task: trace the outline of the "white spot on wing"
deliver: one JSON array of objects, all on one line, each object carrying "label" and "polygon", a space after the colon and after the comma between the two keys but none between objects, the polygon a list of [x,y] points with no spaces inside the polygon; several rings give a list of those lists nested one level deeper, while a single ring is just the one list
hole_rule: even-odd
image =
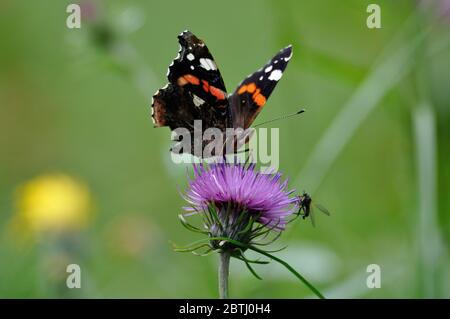
[{"label": "white spot on wing", "polygon": [[276,69],[272,71],[268,78],[270,80],[275,81],[279,81],[277,80],[281,79],[282,75],[283,74],[281,70]]},{"label": "white spot on wing", "polygon": [[191,70],[194,70],[194,66],[192,64],[190,67]]},{"label": "white spot on wing", "polygon": [[217,66],[216,66],[215,62],[210,59],[206,58],[201,58],[200,61],[201,67],[202,67],[208,71],[211,70],[217,70]]},{"label": "white spot on wing", "polygon": [[259,81],[262,81],[264,77],[262,76],[260,76]]},{"label": "white spot on wing", "polygon": [[195,58],[195,56],[191,53],[190,53],[186,56],[189,61],[193,61]]},{"label": "white spot on wing", "polygon": [[265,69],[265,73],[267,73],[271,71],[273,67],[274,66],[270,65]]},{"label": "white spot on wing", "polygon": [[194,105],[198,107],[199,106],[203,104],[204,102],[205,104],[205,101],[196,95],[194,93],[193,97],[193,101]]}]

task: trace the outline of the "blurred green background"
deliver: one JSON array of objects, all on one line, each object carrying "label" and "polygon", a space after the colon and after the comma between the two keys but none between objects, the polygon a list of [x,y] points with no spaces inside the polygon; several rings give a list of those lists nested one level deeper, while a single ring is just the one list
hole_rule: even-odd
[{"label": "blurred green background", "polygon": [[[381,7],[381,29],[368,29],[366,7],[374,1],[357,0],[341,1],[82,1],[82,29],[68,29],[66,7],[73,1],[24,1],[2,0],[0,6],[0,298],[69,297],[217,298],[217,255],[202,257],[173,252],[171,242],[185,245],[201,237],[184,229],[176,218],[184,204],[178,192],[186,186],[186,166],[174,166],[169,157],[169,129],[153,129],[149,105],[154,91],[166,83],[166,69],[178,50],[177,35],[187,28],[206,42],[220,68],[229,92],[248,74],[262,66],[280,48],[293,43],[294,57],[257,122],[307,108],[307,112],[298,118],[269,124],[280,129],[280,170],[290,177],[290,187],[311,192],[315,200],[333,212],[330,217],[317,214],[317,227],[298,219],[272,247],[290,246],[279,254],[329,297],[352,298],[450,298],[450,261],[447,247],[450,239],[450,87],[450,1],[376,1]],[[23,205],[23,184],[49,174],[66,174],[88,187],[93,201],[93,216],[86,227],[55,234],[18,230],[15,226]],[[230,295],[237,298],[310,298],[311,292],[277,264],[255,267],[264,280],[256,280],[241,263],[232,261]],[[78,263],[82,270],[82,288],[68,291],[65,285],[67,263]],[[381,266],[381,289],[368,289],[366,285],[368,264]]]}]

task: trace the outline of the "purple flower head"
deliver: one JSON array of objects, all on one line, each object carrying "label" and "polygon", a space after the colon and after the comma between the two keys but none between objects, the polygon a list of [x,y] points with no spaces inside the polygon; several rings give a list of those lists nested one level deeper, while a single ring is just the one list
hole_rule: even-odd
[{"label": "purple flower head", "polygon": [[287,189],[287,180],[281,181],[281,173],[275,173],[263,174],[255,169],[255,165],[232,164],[224,162],[207,166],[199,165],[194,167],[194,178],[189,181],[189,185],[184,197],[191,206],[183,208],[189,212],[210,213],[213,208],[212,218],[207,218],[205,224],[212,237],[226,237],[248,243],[259,233],[252,233],[254,222],[262,224],[255,228],[259,230],[266,228],[277,230],[283,230],[287,222],[287,218],[298,210],[298,198],[291,195],[296,191]]},{"label": "purple flower head", "polygon": [[232,204],[236,207],[249,214],[258,215],[258,222],[262,224],[275,225],[279,228],[283,229],[286,223],[286,218],[298,210],[297,205],[298,201],[296,197],[289,197],[295,190],[287,191],[287,185],[288,181],[281,182],[282,173],[268,174],[264,174],[255,170],[255,165],[253,164],[247,166],[240,164],[219,163],[221,164],[214,164],[208,167],[200,166],[194,166],[195,178],[189,182],[189,188],[185,197],[192,206],[184,208],[189,211],[196,210],[204,210],[208,205],[213,204],[219,207],[228,204]]}]

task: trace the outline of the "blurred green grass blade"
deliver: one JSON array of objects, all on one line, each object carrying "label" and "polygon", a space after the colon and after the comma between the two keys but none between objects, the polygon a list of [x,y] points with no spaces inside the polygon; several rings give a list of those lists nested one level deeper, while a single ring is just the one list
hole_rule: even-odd
[{"label": "blurred green grass blade", "polygon": [[436,127],[435,115],[432,106],[427,102],[423,102],[413,111],[414,137],[416,149],[415,155],[416,159],[418,202],[417,233],[418,237],[421,286],[423,293],[423,297],[430,298],[438,298],[438,283],[439,267],[443,251],[442,247],[441,236],[438,224],[437,211],[437,154]]},{"label": "blurred green grass blade", "polygon": [[[356,90],[328,128],[313,150],[305,165],[295,180],[295,185],[304,185],[313,193],[318,188],[328,172],[330,168],[340,153],[359,127],[369,114],[379,103],[389,90],[393,88],[411,69],[414,64],[414,58],[416,50],[423,42],[430,29],[426,29],[412,37],[406,37],[409,41],[394,38],[394,43],[388,46],[390,49],[386,52],[361,84]],[[403,41],[404,45],[399,47],[396,51],[391,51],[393,47],[396,47],[397,41]],[[410,29],[409,19],[405,28]],[[400,33],[405,33],[403,28]],[[409,34],[412,32],[405,32]]]}]

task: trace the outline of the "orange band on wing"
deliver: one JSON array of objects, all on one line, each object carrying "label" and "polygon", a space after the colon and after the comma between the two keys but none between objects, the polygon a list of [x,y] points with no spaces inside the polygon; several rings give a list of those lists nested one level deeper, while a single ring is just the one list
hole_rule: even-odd
[{"label": "orange band on wing", "polygon": [[[201,80],[202,84],[203,84],[202,87],[204,91],[210,93],[218,100],[225,100],[226,97],[225,92],[213,86],[210,86],[208,82],[205,80]],[[179,77],[177,81],[178,85],[183,86],[187,84],[198,85],[200,85],[200,79],[195,76],[190,74],[186,74],[186,75]]]},{"label": "orange band on wing", "polygon": [[209,83],[207,81],[203,80],[202,79],[203,87],[203,88],[205,92],[209,92]]},{"label": "orange band on wing", "polygon": [[206,80],[202,80],[203,86],[203,90],[210,93],[218,100],[224,100],[226,96],[225,97],[225,93],[221,90],[213,86],[209,85],[209,84]]},{"label": "orange band on wing", "polygon": [[253,93],[255,91],[256,87],[255,83],[251,82],[253,83],[251,83],[247,85],[247,89],[246,89],[248,93]]},{"label": "orange band on wing", "polygon": [[185,74],[187,75],[182,76],[177,79],[177,84],[181,86],[183,86],[187,84],[199,85],[200,84],[200,80],[196,77],[190,74]]},{"label": "orange band on wing", "polygon": [[260,94],[254,95],[252,97],[254,102],[260,107],[261,107],[266,103],[266,99],[263,95],[259,93]]},{"label": "orange band on wing", "polygon": [[223,100],[225,99],[225,95],[223,91],[213,86],[210,86],[209,89],[210,89],[210,93],[214,96],[219,100]]},{"label": "orange band on wing", "polygon": [[246,92],[247,92],[247,85],[244,85],[240,87],[238,91],[239,96],[240,95]]},{"label": "orange band on wing", "polygon": [[200,80],[196,77],[190,74],[186,74],[184,77],[189,83],[194,85],[198,85],[200,84]]},{"label": "orange band on wing", "polygon": [[264,105],[266,102],[266,97],[260,93],[262,91],[252,82],[247,85],[243,85],[239,88],[238,93],[240,95],[245,93],[249,93],[252,94],[252,99],[256,105],[260,107]]}]

